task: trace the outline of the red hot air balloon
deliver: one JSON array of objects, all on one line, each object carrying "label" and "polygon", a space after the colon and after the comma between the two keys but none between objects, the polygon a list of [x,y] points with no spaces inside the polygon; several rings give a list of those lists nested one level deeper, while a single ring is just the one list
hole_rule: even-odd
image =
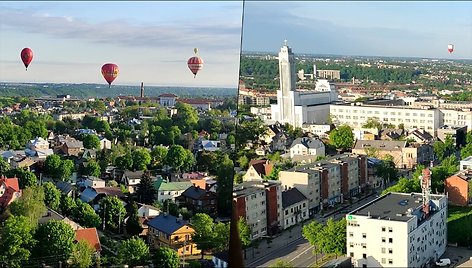
[{"label": "red hot air balloon", "polygon": [[109,85],[110,88],[111,86],[111,84],[115,79],[118,76],[119,70],[118,66],[115,64],[109,63],[102,65],[101,71],[103,76],[108,83]]},{"label": "red hot air balloon", "polygon": [[26,71],[33,58],[33,51],[29,48],[25,48],[21,51],[20,55],[23,62],[25,66],[26,69]]},{"label": "red hot air balloon", "polygon": [[194,75],[194,79],[195,78],[197,73],[203,68],[203,63],[204,65],[203,59],[201,59],[198,55],[197,57],[198,49],[199,48],[195,48],[194,51],[196,55],[196,56],[190,58],[187,63],[188,65],[188,67]]},{"label": "red hot air balloon", "polygon": [[448,47],[448,52],[451,53],[452,53],[454,49],[454,45],[453,44],[449,44]]}]

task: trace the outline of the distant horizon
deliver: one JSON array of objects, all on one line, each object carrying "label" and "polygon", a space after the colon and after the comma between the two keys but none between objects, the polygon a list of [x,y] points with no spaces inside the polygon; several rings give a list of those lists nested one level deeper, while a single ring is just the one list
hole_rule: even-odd
[{"label": "distant horizon", "polygon": [[[322,56],[326,56],[347,57],[356,57],[377,58],[388,58],[409,59],[432,59],[436,60],[455,61],[472,61],[472,58],[453,58],[455,59],[447,58],[438,58],[430,57],[408,56],[390,56],[368,55],[360,55],[338,54],[320,53],[298,52],[294,52],[294,55],[303,55]],[[242,51],[241,54],[243,55],[247,53],[261,53],[273,55],[278,55],[278,52],[258,51],[253,50],[255,51]]]},{"label": "distant horizon", "polygon": [[[97,83],[89,82],[28,82],[8,81],[0,81],[0,84],[45,84],[78,85],[91,85],[102,86],[108,88],[109,88],[108,84]],[[146,85],[144,82],[144,88],[149,87],[158,87],[181,88],[200,88],[223,89],[238,89],[238,86],[234,87],[220,86],[194,86],[172,85]],[[123,86],[128,87],[139,87],[141,86],[141,82],[138,84],[112,84],[110,88]]]}]

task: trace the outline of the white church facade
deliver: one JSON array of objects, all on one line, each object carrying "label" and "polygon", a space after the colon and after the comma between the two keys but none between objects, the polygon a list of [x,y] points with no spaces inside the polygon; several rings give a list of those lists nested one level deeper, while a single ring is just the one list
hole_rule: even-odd
[{"label": "white church facade", "polygon": [[281,49],[278,57],[279,65],[280,88],[277,92],[277,104],[271,104],[271,121],[283,124],[287,123],[295,127],[301,127],[305,123],[328,123],[330,114],[330,103],[337,100],[337,93],[334,85],[327,80],[321,79],[317,81],[314,90],[296,90],[296,80],[297,78],[295,64],[295,57],[291,49],[285,41],[285,45]]}]

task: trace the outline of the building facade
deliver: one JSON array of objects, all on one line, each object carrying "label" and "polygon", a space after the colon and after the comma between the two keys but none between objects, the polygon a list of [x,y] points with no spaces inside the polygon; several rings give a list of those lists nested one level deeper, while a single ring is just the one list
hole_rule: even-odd
[{"label": "building facade", "polygon": [[424,195],[415,193],[408,194],[400,193],[389,193],[357,209],[346,215],[347,224],[346,229],[346,238],[347,256],[351,258],[354,267],[422,267],[428,263],[439,259],[445,252],[447,243],[447,197],[443,195],[429,195],[429,201],[424,203]]}]

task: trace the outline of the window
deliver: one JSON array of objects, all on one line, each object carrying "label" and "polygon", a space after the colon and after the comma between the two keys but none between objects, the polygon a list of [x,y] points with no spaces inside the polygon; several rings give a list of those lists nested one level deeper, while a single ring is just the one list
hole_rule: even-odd
[{"label": "window", "polygon": [[[391,227],[389,227],[388,230],[389,233],[392,233],[393,232],[393,228]],[[412,157],[412,155],[410,152],[410,157]]]},{"label": "window", "polygon": [[365,253],[363,255],[364,260],[365,259],[367,258],[367,257]]},{"label": "window", "polygon": [[382,237],[382,243],[385,243],[386,242],[386,238],[384,237]]},{"label": "window", "polygon": [[350,242],[350,247],[354,247],[354,243],[352,242]]},{"label": "window", "polygon": [[384,227],[380,227],[382,228],[382,232],[385,232],[386,230],[386,228]]},{"label": "window", "polygon": [[388,252],[389,250],[389,254],[393,254],[393,249],[391,248],[389,248]]},{"label": "window", "polygon": [[350,232],[349,235],[349,237],[353,237],[353,232]]},{"label": "window", "polygon": [[389,243],[393,243],[393,238],[389,238]]},{"label": "window", "polygon": [[350,257],[354,257],[354,253],[352,252],[350,252]]},{"label": "window", "polygon": [[381,248],[381,253],[386,253],[386,252],[385,248]]},{"label": "window", "polygon": [[366,249],[364,248],[366,248],[366,244],[364,243],[362,243],[362,248]]},{"label": "window", "polygon": [[366,238],[366,233],[363,233],[362,236],[362,238]]},{"label": "window", "polygon": [[389,259],[388,262],[389,264],[393,264],[393,259]]},{"label": "window", "polygon": [[385,264],[386,263],[386,259],[384,258],[382,258],[381,261],[382,264]]}]

